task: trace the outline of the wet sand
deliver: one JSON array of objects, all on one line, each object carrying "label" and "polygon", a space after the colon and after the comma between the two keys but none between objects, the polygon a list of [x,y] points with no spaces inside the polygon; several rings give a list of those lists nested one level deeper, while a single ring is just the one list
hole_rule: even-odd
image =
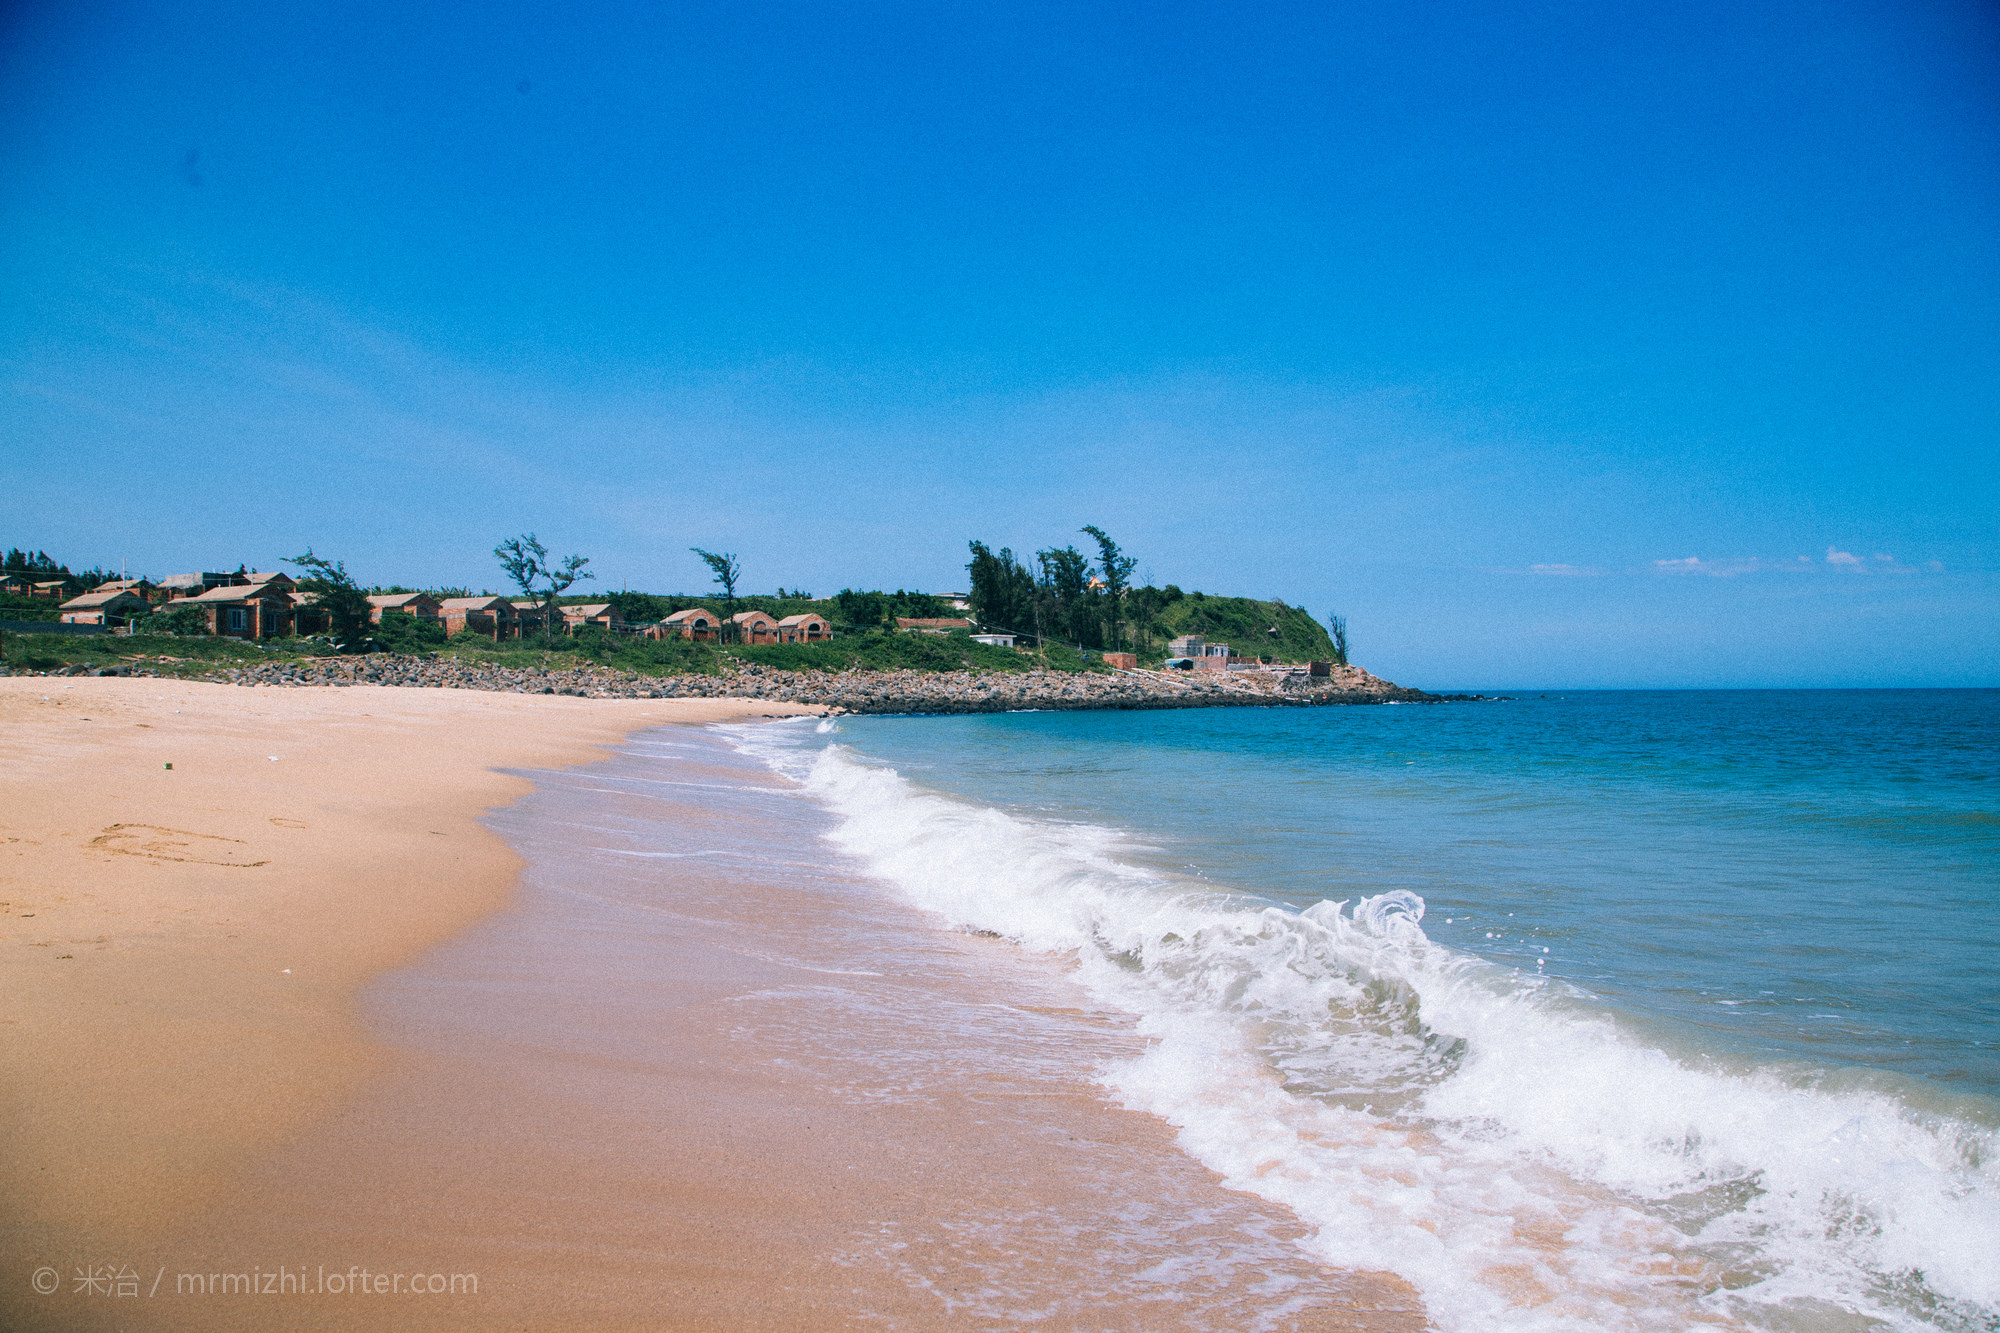
[{"label": "wet sand", "polygon": [[[1119,1017],[1095,1010],[1061,974],[999,942],[946,933],[832,862],[817,844],[819,814],[768,773],[691,729],[647,732],[611,762],[523,779],[493,773],[485,750],[377,765],[397,773],[359,795],[331,757],[252,755],[289,708],[317,707],[322,728],[368,738],[367,696],[419,709],[394,725],[430,738],[469,726],[449,692],[225,691],[203,716],[241,728],[234,768],[170,810],[155,795],[148,821],[242,841],[228,855],[331,865],[359,858],[316,890],[282,891],[267,866],[193,869],[98,845],[61,907],[73,941],[138,885],[159,918],[129,942],[104,929],[103,956],[145,961],[146,984],[61,974],[88,946],[8,938],[29,998],[6,1015],[40,1032],[35,1053],[7,1056],[8,1119],[37,1151],[9,1157],[10,1185],[57,1164],[59,1184],[10,1194],[4,1304],[14,1325],[69,1328],[982,1328],[1027,1321],[1054,1328],[1421,1328],[1421,1309],[1398,1282],[1320,1269],[1292,1244],[1301,1228],[1283,1209],[1219,1187],[1156,1120],[1111,1106],[1090,1075],[1136,1041]],[[522,767],[576,763],[647,704],[466,695],[513,709],[487,726],[535,732],[534,709],[565,708],[565,738],[513,739]],[[282,848],[337,810],[361,811],[399,834],[377,841],[328,835],[309,858]],[[41,1072],[77,1031],[111,1055],[93,1074]],[[132,728],[156,715],[108,692],[89,697],[92,721]],[[91,796],[63,826],[74,847],[121,820]],[[52,702],[42,728],[62,751],[85,725]],[[78,1266],[101,1262],[135,1291],[79,1289]],[[128,862],[204,901],[183,915]],[[42,1261],[61,1272],[61,1292],[33,1298],[26,1285]],[[110,786],[158,793],[135,758]],[[123,1158],[86,1163],[109,1128]],[[310,943],[343,922],[354,937],[339,947]],[[173,695],[152,682],[87,682]],[[20,747],[8,690],[8,759]],[[259,1294],[226,1291],[243,1273]]]}]

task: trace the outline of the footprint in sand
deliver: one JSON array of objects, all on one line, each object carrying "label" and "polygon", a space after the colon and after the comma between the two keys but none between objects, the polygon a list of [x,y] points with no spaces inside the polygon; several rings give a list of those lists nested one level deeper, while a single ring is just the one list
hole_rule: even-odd
[{"label": "footprint in sand", "polygon": [[234,849],[248,846],[243,840],[143,824],[113,824],[89,842],[88,846],[103,851],[155,860],[244,868],[266,865],[268,860],[248,860],[248,852]]},{"label": "footprint in sand", "polygon": [[292,829],[304,829],[310,827],[305,822],[294,819],[279,817],[270,817],[269,822],[275,826]]}]

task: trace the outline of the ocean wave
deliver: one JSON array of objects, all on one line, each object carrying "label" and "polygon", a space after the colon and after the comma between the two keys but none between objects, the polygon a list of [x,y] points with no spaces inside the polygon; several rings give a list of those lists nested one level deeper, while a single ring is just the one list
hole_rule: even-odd
[{"label": "ocean wave", "polygon": [[1438,1327],[1453,1330],[1664,1330],[1706,1325],[1799,1329],[2000,1328],[2000,1146],[1992,1131],[1872,1090],[1837,1089],[1799,1069],[1712,1066],[1650,1046],[1585,996],[1438,945],[1423,933],[1423,900],[1404,890],[1295,911],[1166,876],[1122,858],[1116,829],[1026,817],[925,789],[858,756],[821,726],[746,729],[738,742],[792,777],[839,818],[832,840],[876,876],[957,928],[998,933],[1031,950],[1068,955],[1095,995],[1136,1015],[1150,1048],[1101,1076],[1124,1102],[1174,1124],[1185,1149],[1236,1187],[1286,1205],[1314,1230],[1306,1244],[1329,1265],[1399,1274],[1421,1292]]}]

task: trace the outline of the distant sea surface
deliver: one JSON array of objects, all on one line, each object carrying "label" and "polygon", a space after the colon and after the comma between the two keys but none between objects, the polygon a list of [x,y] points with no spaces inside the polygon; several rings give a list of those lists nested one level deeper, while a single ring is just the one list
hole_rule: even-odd
[{"label": "distant sea surface", "polygon": [[1719,1322],[1777,1329],[2000,1328],[2000,691],[1539,692],[1478,704],[865,718],[745,729],[738,743],[799,780],[836,815],[836,845],[945,923],[1071,956],[1097,995],[1138,1015],[1151,1053],[1101,1076],[1120,1098],[1178,1125],[1183,1146],[1235,1185],[1286,1203],[1318,1231],[1312,1244],[1328,1263],[1397,1272],[1414,1283],[1443,1329],[1664,1329]]}]

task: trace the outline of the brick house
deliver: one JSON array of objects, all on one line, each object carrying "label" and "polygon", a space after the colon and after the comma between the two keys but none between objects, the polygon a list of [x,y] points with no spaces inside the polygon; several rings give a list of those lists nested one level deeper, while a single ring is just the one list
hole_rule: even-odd
[{"label": "brick house", "polygon": [[167,604],[167,609],[193,608],[205,613],[210,633],[218,636],[254,639],[283,636],[294,632],[296,608],[292,598],[295,586],[287,576],[278,574],[246,586],[222,586],[211,588],[195,596],[179,598]]},{"label": "brick house", "polygon": [[519,637],[519,614],[507,599],[497,596],[445,598],[440,604],[440,615],[447,637],[469,631],[498,641]]},{"label": "brick house", "polygon": [[647,632],[647,637],[664,639],[678,637],[699,641],[712,641],[717,638],[721,619],[713,612],[701,607],[693,607],[671,614]]},{"label": "brick house", "polygon": [[740,641],[747,644],[767,644],[779,642],[778,622],[765,612],[753,609],[740,612],[730,618],[740,634]]},{"label": "brick house", "polygon": [[61,622],[68,624],[95,624],[109,627],[129,624],[132,619],[147,614],[152,608],[143,596],[127,588],[93,590],[63,602],[60,607]]},{"label": "brick house", "polygon": [[511,599],[510,604],[515,611],[517,636],[524,638],[541,635],[545,614],[542,603],[538,599],[528,598],[524,599]]},{"label": "brick house", "polygon": [[434,598],[422,592],[411,593],[370,595],[366,598],[370,606],[369,618],[372,623],[380,624],[385,612],[404,612],[421,621],[437,621],[440,617],[441,604]]},{"label": "brick house", "polygon": [[787,617],[777,622],[778,642],[786,643],[823,641],[830,638],[830,627],[825,618],[815,614],[808,613]]},{"label": "brick house", "polygon": [[612,630],[622,629],[625,623],[615,604],[600,603],[562,606],[558,608],[568,630],[573,632],[585,625],[595,625]]}]

